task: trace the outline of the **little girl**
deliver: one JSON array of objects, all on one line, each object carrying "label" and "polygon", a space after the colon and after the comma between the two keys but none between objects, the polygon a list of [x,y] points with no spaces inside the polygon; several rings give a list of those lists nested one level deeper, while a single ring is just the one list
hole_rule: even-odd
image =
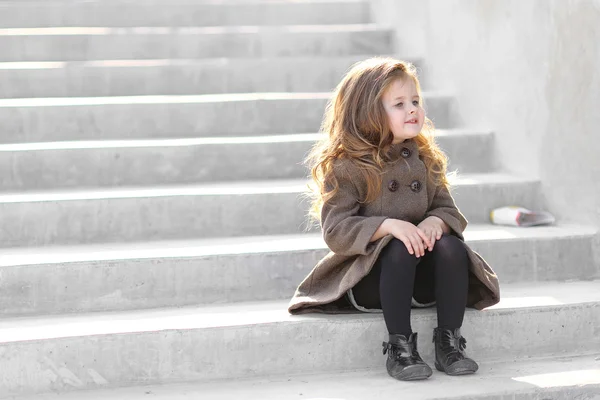
[{"label": "little girl", "polygon": [[326,135],[313,148],[308,158],[315,186],[312,214],[319,217],[324,239],[331,252],[324,257],[298,287],[289,307],[291,314],[311,312],[337,313],[357,311],[382,312],[389,335],[389,341],[383,343],[383,354],[388,354],[386,365],[389,375],[400,380],[427,379],[433,372],[417,352],[417,333],[413,333],[410,322],[411,306],[425,307],[437,304],[437,326],[434,330],[435,368],[450,375],[472,374],[479,366],[465,354],[465,341],[460,332],[466,306],[482,309],[499,302],[499,287],[496,275],[483,259],[463,242],[463,232],[467,224],[450,194],[446,174],[447,160],[433,139],[434,128],[423,109],[421,91],[415,67],[408,63],[388,58],[372,58],[356,64],[341,81],[327,107],[322,129]]}]

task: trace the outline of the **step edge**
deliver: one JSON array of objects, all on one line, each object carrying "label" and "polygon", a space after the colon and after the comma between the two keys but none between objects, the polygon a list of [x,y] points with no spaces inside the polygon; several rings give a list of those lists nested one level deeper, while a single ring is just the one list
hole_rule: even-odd
[{"label": "step edge", "polygon": [[268,25],[200,26],[146,26],[124,27],[100,26],[66,26],[31,28],[0,28],[0,36],[5,38],[34,37],[42,37],[48,40],[75,36],[80,37],[97,36],[108,37],[140,36],[165,37],[177,36],[228,35],[251,35],[272,34],[283,35],[290,34],[294,35],[298,34],[359,33],[365,34],[372,33],[380,33],[391,34],[393,29],[383,27],[375,23],[350,23],[348,24],[311,24]]},{"label": "step edge", "polygon": [[[105,200],[112,199],[157,198],[187,196],[217,196],[240,195],[287,194],[301,194],[306,192],[310,179],[284,179],[208,182],[193,184],[183,184],[151,186],[150,185],[132,186],[80,188],[76,189],[67,188],[54,190],[7,192],[0,193],[0,204],[46,202],[52,201]],[[499,172],[491,172],[489,173],[466,173],[458,175],[458,181],[453,184],[453,188],[467,186],[486,186],[540,184],[541,179],[533,177],[525,177]],[[487,177],[496,179],[482,180]]]},{"label": "step edge", "polygon": [[[67,150],[92,150],[111,149],[169,147],[174,148],[215,145],[258,144],[285,144],[303,142],[313,142],[322,137],[324,133],[299,133],[279,134],[275,133],[259,135],[233,136],[220,135],[214,136],[192,137],[187,136],[163,138],[133,139],[82,140],[10,143],[0,143],[0,153],[9,152],[42,151]],[[435,137],[447,140],[456,140],[464,138],[478,137],[489,138],[494,132],[479,130],[450,129],[443,132],[439,130]]]},{"label": "step edge", "polygon": [[[3,318],[0,330],[0,346],[12,343],[35,342],[68,338],[136,334],[155,334],[161,332],[173,332],[195,330],[241,328],[239,327],[320,323],[335,323],[350,324],[382,319],[382,314],[364,313],[329,315],[316,314],[290,315],[287,310],[288,301],[272,301],[241,302],[222,305],[209,305],[188,307],[84,313],[73,315],[34,316]],[[574,283],[554,282],[536,282],[528,285],[504,284],[503,288],[521,286],[520,293],[529,293],[533,290],[548,288],[569,285],[575,289],[579,298],[566,302],[542,300],[546,303],[521,307],[497,307],[480,311],[468,309],[464,316],[466,321],[475,318],[509,317],[514,314],[567,312],[580,308],[600,308],[600,280],[590,282],[580,281]],[[413,318],[435,319],[435,310],[429,309],[413,310]],[[27,329],[31,331],[26,339],[22,338]],[[214,318],[210,321],[205,320],[208,315]],[[115,327],[114,323],[120,323],[121,327]],[[589,297],[588,291],[593,293],[593,297]],[[42,330],[46,335],[39,335]],[[50,335],[53,328],[55,333]],[[515,296],[509,298],[519,298]]]},{"label": "step edge", "polygon": [[[322,251],[328,250],[320,232],[314,233],[232,237],[186,240],[173,240],[121,243],[107,243],[86,245],[2,248],[2,255],[0,259],[0,269],[30,267],[48,267],[58,265],[85,264],[99,262],[129,262],[147,260],[165,260],[202,259],[220,257],[248,256],[252,254],[258,256],[279,253]],[[592,226],[576,225],[557,225],[551,227],[552,233],[545,233],[546,227],[528,228],[519,228],[482,224],[472,224],[467,227],[465,238],[466,244],[483,243],[499,243],[529,241],[537,242],[575,239],[592,240],[598,233],[598,229]],[[518,235],[524,230],[536,229],[533,235]],[[44,262],[33,262],[37,259],[44,259]],[[243,249],[251,246],[252,252]],[[495,237],[488,233],[496,231]]]},{"label": "step edge", "polygon": [[[314,398],[304,390],[310,390],[312,385],[318,385],[320,393],[322,388],[327,389],[329,383],[345,381],[351,384],[356,381],[358,385],[384,385],[390,388],[378,386],[381,397],[388,390],[391,398],[398,398],[398,383],[387,376],[384,369],[380,368],[349,368],[342,371],[321,371],[310,373],[283,372],[275,375],[241,378],[232,384],[230,378],[213,379],[201,382],[183,382],[160,385],[136,386],[114,389],[98,389],[88,392],[90,396],[88,400],[110,399],[109,394],[118,394],[124,398],[141,399],[146,397],[148,390],[160,399],[166,398],[173,393],[187,393],[192,399],[196,395],[220,395],[228,392],[233,387],[237,392],[231,398],[243,397],[236,394],[241,390],[251,399],[294,398],[293,394],[285,397],[286,393],[304,392],[307,397]],[[533,378],[547,373],[540,374],[537,370],[544,370],[547,364],[551,364],[552,375],[561,373],[563,369],[573,370],[575,365],[585,365],[585,370],[590,370],[596,367],[600,353],[583,351],[573,354],[563,354],[555,356],[532,356],[522,360],[515,366],[515,360],[488,360],[482,365],[479,374],[497,380],[505,378],[513,385],[518,386],[513,377]],[[464,396],[465,400],[471,400],[485,396],[486,400],[502,396],[512,396],[522,394],[534,394],[559,392],[563,390],[579,390],[592,389],[600,392],[600,383],[584,383],[580,381],[576,384],[569,386],[540,387],[533,384],[526,388],[485,391],[474,391]],[[424,387],[418,389],[420,394],[438,386],[446,388],[456,385],[455,378],[444,375],[440,375]],[[247,385],[250,389],[285,384],[285,388],[281,387],[280,397],[273,397],[274,392],[265,397],[264,392],[259,393],[243,390]],[[428,400],[441,400],[440,394],[436,390],[431,396],[427,395]],[[65,400],[78,398],[74,393],[65,394]],[[458,400],[463,399],[461,395],[443,398]],[[339,397],[340,389],[336,386],[332,391],[336,392],[335,398]],[[480,386],[476,382],[468,381],[466,385]],[[37,397],[27,397],[22,400],[37,400]],[[411,390],[406,386],[405,391]],[[425,400],[424,396],[418,399]],[[293,386],[300,383],[299,387]],[[536,373],[532,374],[533,369]]]}]

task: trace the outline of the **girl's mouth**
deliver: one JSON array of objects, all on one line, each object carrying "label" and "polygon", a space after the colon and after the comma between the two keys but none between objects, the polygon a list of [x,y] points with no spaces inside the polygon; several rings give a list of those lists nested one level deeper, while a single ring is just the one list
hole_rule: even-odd
[{"label": "girl's mouth", "polygon": [[410,124],[415,124],[417,123],[417,119],[413,118],[414,119],[411,119],[405,122],[405,123]]}]

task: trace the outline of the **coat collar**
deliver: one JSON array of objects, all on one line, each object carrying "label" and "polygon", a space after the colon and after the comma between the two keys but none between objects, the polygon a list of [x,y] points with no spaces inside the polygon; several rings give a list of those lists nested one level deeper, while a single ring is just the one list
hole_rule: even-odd
[{"label": "coat collar", "polygon": [[392,144],[390,148],[387,153],[389,156],[392,162],[404,157],[403,156],[402,153],[407,149],[410,151],[411,155],[418,155],[418,145],[414,139],[408,139],[401,143]]}]

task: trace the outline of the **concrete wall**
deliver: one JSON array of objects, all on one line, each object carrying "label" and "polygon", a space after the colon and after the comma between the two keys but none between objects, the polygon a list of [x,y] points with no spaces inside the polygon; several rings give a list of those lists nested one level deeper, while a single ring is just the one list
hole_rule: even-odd
[{"label": "concrete wall", "polygon": [[548,208],[563,221],[580,222],[600,226],[600,96],[600,0],[372,0],[374,20],[393,28],[397,31],[397,54],[406,57],[424,57],[424,71],[429,86],[456,94],[461,123],[466,126],[488,128],[495,132],[498,157],[504,170],[541,178]]}]

